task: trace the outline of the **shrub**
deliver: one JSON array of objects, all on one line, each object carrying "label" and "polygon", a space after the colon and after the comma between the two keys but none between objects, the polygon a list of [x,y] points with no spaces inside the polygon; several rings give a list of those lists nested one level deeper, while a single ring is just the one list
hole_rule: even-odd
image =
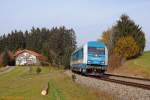
[{"label": "shrub", "polygon": [[123,58],[127,59],[132,58],[136,56],[138,55],[136,54],[138,54],[140,49],[139,48],[136,42],[132,36],[125,36],[127,37],[123,37],[119,38],[119,39],[116,44],[116,46],[114,50],[114,52]]},{"label": "shrub", "polygon": [[39,67],[37,67],[36,72],[38,74],[43,70]]}]

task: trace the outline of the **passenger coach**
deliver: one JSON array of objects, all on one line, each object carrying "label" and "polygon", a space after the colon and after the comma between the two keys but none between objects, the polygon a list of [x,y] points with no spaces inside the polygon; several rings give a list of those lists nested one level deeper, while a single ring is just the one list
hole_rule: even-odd
[{"label": "passenger coach", "polygon": [[105,44],[103,42],[99,41],[91,41],[87,43],[78,49],[73,52],[71,58],[70,64],[71,68],[72,71],[76,71],[80,72],[85,75],[99,75],[103,74],[106,70],[108,65],[108,51]]}]

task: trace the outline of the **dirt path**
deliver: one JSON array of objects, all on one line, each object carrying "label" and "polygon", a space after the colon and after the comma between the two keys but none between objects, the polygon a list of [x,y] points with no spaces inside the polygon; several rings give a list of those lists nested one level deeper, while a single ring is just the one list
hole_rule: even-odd
[{"label": "dirt path", "polygon": [[8,67],[4,68],[0,71],[0,75],[1,75],[5,73],[7,73],[14,69],[16,66],[6,66]]}]

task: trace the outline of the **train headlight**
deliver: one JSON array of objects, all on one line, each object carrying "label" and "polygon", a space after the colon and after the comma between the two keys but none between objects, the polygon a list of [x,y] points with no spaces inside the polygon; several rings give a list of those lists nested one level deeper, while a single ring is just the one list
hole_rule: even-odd
[{"label": "train headlight", "polygon": [[88,63],[91,63],[90,59],[89,61],[88,59]]},{"label": "train headlight", "polygon": [[104,60],[103,62],[102,60],[101,64],[105,64]]}]

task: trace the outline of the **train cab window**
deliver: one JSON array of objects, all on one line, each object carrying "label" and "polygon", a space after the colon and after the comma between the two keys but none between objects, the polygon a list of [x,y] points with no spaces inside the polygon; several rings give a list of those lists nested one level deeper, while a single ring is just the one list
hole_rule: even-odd
[{"label": "train cab window", "polygon": [[83,57],[83,48],[79,50],[78,53],[78,59],[82,59]]},{"label": "train cab window", "polygon": [[92,47],[88,47],[88,52],[94,54],[100,55],[104,55],[105,53],[105,48],[100,48]]},{"label": "train cab window", "polygon": [[83,49],[84,48],[80,49],[77,51],[72,55],[72,59],[73,61],[83,59]]}]

